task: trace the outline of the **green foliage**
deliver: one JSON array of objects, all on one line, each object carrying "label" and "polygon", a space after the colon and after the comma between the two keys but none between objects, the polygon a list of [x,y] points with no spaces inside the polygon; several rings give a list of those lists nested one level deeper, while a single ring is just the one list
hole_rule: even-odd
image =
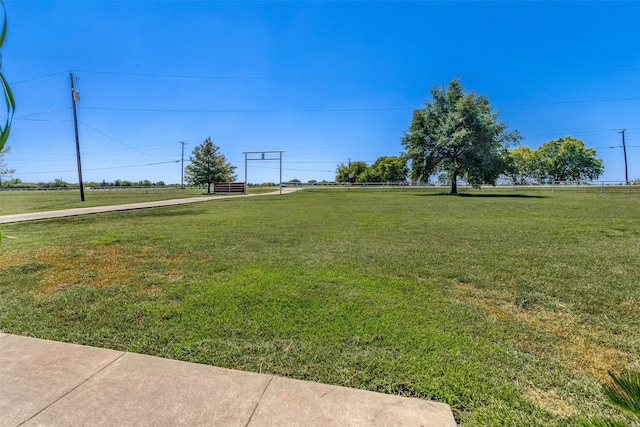
[{"label": "green foliage", "polygon": [[595,157],[596,149],[586,148],[584,142],[568,135],[566,138],[560,138],[547,142],[534,151],[528,147],[518,147],[509,151],[510,167],[506,175],[511,179],[514,184],[524,184],[534,181],[540,183],[547,183],[565,181],[572,181],[587,182],[597,179],[602,173],[604,169],[602,160]]},{"label": "green foliage", "polygon": [[409,171],[406,158],[394,156],[384,156],[379,158],[370,166],[366,169],[364,173],[359,176],[357,182],[406,182]]},{"label": "green foliage", "polygon": [[347,164],[341,163],[337,166],[336,171],[336,178],[335,178],[337,182],[357,182],[360,176],[360,175],[364,174],[368,167],[367,163],[363,161],[354,161]]},{"label": "green foliage", "polygon": [[536,155],[534,150],[526,146],[520,146],[509,151],[509,167],[506,174],[514,185],[523,185],[529,183],[536,175]]},{"label": "green foliage", "polygon": [[457,177],[463,177],[477,189],[482,184],[494,184],[498,177],[507,170],[509,165],[506,151],[509,144],[516,143],[521,138],[517,131],[507,132],[507,125],[498,121],[498,114],[493,111],[486,96],[472,93],[465,94],[458,79],[453,79],[447,89],[435,86],[430,90],[433,100],[425,103],[424,109],[414,111],[413,119],[401,142],[407,151],[406,155],[411,160],[413,177],[425,181],[438,172],[445,172],[451,179],[451,193],[457,193]]},{"label": "green foliage", "polygon": [[192,185],[200,186],[201,185],[207,185],[207,193],[211,193],[211,184],[215,183],[228,182],[234,181],[237,177],[234,173],[236,167],[228,163],[224,155],[220,152],[220,148],[213,143],[209,137],[203,143],[194,148],[192,155],[190,157],[190,163],[185,169],[185,179]]},{"label": "green foliage", "polygon": [[[5,122],[4,126],[0,127],[0,160],[3,154],[2,152],[8,139],[10,131],[11,123],[15,109],[15,100],[13,94],[9,85],[1,71],[0,72],[0,87],[2,88],[3,98],[5,102],[6,110]],[[2,0],[0,0],[0,5],[2,8],[3,15],[2,28],[0,32],[0,48],[3,46],[7,32],[7,20],[6,9]],[[1,55],[0,56],[0,69],[2,64]],[[0,233],[0,242],[2,239],[2,233]],[[0,169],[2,169],[2,165],[0,162]],[[2,171],[0,170],[0,177],[2,175]]]},{"label": "green foliage", "polygon": [[604,169],[602,160],[595,157],[596,155],[596,150],[591,148],[586,148],[584,142],[568,135],[566,138],[559,138],[548,142],[539,147],[536,151],[536,163],[539,180],[543,182],[558,181],[589,181],[597,179],[602,173]]},{"label": "green foliage", "polygon": [[630,415],[635,417],[637,421],[640,421],[640,371],[625,371],[618,376],[613,373],[609,373],[613,381],[614,385],[605,387],[605,393],[611,403],[626,412]]},{"label": "green foliage", "polygon": [[348,164],[340,163],[336,169],[336,182],[342,182],[374,183],[377,182],[397,182],[406,181],[409,173],[407,165],[407,161],[406,157],[388,156],[379,157],[370,167],[365,161],[355,161]]},{"label": "green foliage", "polygon": [[[3,149],[8,139],[10,131],[11,123],[16,106],[14,96],[2,72],[0,72],[0,86],[2,89],[3,97],[6,109],[5,124],[0,127],[0,150]],[[3,15],[2,28],[0,32],[0,49],[5,41],[7,30],[7,19],[5,6],[3,1],[0,0],[0,5],[2,8]],[[0,58],[0,68],[2,64],[1,57]]]},{"label": "green foliage", "polygon": [[[618,375],[608,372],[614,384],[604,386],[604,393],[610,403],[623,411],[628,415],[634,418],[637,423],[640,423],[640,371],[625,371]],[[581,424],[586,427],[610,427],[628,426],[626,422],[611,419],[595,418],[593,419],[583,420]]]}]

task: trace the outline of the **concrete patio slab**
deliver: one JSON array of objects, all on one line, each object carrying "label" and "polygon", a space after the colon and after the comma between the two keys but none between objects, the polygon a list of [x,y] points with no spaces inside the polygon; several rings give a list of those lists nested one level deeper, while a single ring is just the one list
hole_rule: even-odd
[{"label": "concrete patio slab", "polygon": [[270,380],[271,376],[249,373],[128,353],[74,390],[54,405],[27,422],[24,426],[64,425],[121,426],[128,425],[205,426],[209,425],[236,426],[246,425]]},{"label": "concrete patio slab", "polygon": [[387,426],[391,427],[412,426],[456,426],[449,405],[417,399],[407,398],[361,390],[279,377],[275,377],[271,382],[249,424],[250,427],[294,425],[311,427],[316,426]]},{"label": "concrete patio slab", "polygon": [[0,337],[0,425],[5,426],[18,425],[58,401],[89,378],[126,353],[109,350],[11,335]]}]

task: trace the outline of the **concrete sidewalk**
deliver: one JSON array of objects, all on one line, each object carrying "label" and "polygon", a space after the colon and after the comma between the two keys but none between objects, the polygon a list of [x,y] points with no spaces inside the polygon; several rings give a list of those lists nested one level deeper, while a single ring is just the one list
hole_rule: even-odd
[{"label": "concrete sidewalk", "polygon": [[281,195],[299,191],[297,188],[284,188],[268,193],[241,195],[212,195],[200,197],[183,198],[115,205],[100,206],[81,208],[77,208],[8,215],[0,215],[0,224],[55,218],[83,215],[107,212],[152,208],[157,207],[178,205],[209,201],[222,200],[241,197],[254,197],[272,195]]},{"label": "concrete sidewalk", "polygon": [[29,221],[43,219],[55,218],[100,213],[105,212],[152,208],[156,207],[178,205],[208,201],[212,201],[240,197],[251,197],[255,195],[249,195],[247,196],[212,196],[165,200],[127,204],[67,209],[20,214],[6,215],[0,216],[0,224]]},{"label": "concrete sidewalk", "polygon": [[456,426],[448,405],[418,399],[401,397],[262,374],[237,371],[124,352],[24,337],[0,333],[0,426],[152,426],[217,426]]}]

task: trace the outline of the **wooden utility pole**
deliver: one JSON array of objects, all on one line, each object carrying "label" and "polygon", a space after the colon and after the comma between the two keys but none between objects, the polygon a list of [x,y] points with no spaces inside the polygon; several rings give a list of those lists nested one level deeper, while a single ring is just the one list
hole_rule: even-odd
[{"label": "wooden utility pole", "polygon": [[184,190],[184,148],[187,142],[179,141],[179,145],[180,143],[182,146],[182,150],[181,177],[181,189]]},{"label": "wooden utility pole", "polygon": [[85,201],[83,182],[81,165],[81,161],[79,139],[77,119],[76,106],[76,101],[79,101],[81,95],[74,89],[74,79],[73,75],[71,71],[69,71],[70,75],[71,95],[73,110],[74,121],[75,137],[77,158],[77,162],[79,182],[80,193],[81,197],[81,201]]},{"label": "wooden utility pole", "polygon": [[624,157],[625,167],[625,179],[626,185],[629,185],[628,173],[627,162],[626,148],[625,139],[625,133],[626,129],[624,129],[617,133],[623,134],[622,135],[622,144]]}]

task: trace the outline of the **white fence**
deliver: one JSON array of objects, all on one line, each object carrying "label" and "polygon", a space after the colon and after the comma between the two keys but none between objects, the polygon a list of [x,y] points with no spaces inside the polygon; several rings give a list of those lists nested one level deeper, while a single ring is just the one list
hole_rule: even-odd
[{"label": "white fence", "polygon": [[[528,184],[524,185],[500,184],[495,186],[483,185],[480,191],[493,191],[497,190],[514,192],[527,190],[556,191],[595,192],[617,192],[640,193],[640,184],[626,183],[622,181],[569,182],[564,181],[545,184]],[[364,191],[371,190],[434,190],[442,192],[449,192],[450,184],[432,182],[428,183],[395,182],[377,183],[341,183],[333,182],[313,183],[285,182],[283,186],[299,189],[330,189],[347,191],[352,190],[360,190]],[[458,192],[474,190],[471,185],[463,181],[458,181]]]}]

